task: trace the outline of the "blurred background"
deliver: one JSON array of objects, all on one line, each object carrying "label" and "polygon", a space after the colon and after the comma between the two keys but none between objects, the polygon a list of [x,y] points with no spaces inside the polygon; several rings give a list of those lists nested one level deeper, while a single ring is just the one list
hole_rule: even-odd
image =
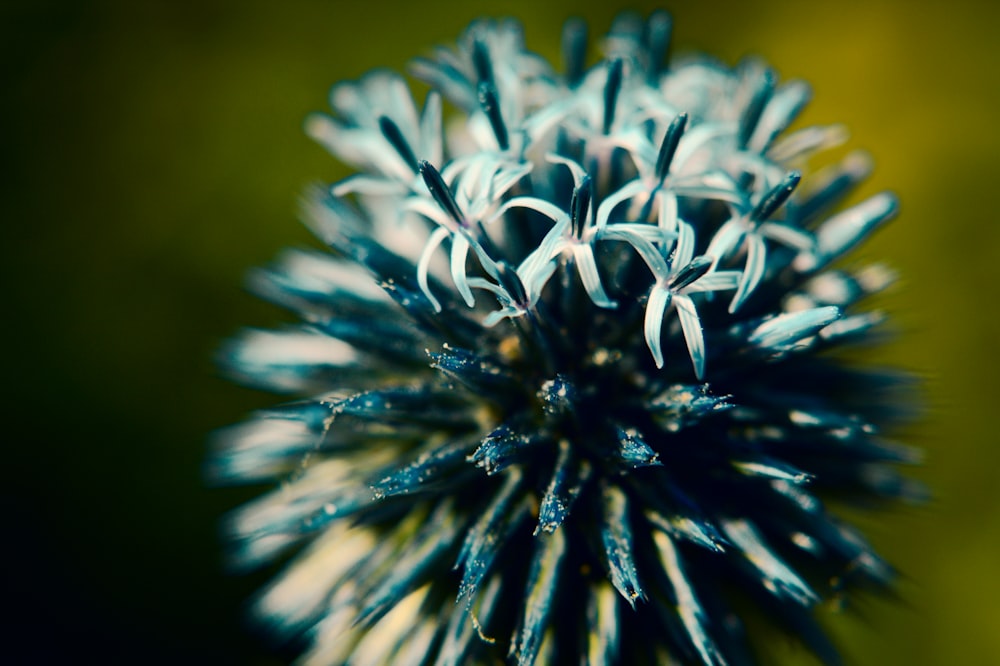
[{"label": "blurred background", "polygon": [[[324,108],[328,86],[377,66],[398,69],[434,44],[451,42],[471,19],[482,14],[516,15],[524,22],[529,47],[555,60],[561,24],[570,15],[584,15],[598,35],[626,5],[647,14],[655,4],[556,0],[495,3],[170,0],[7,0],[0,4],[2,279],[8,301],[3,319],[6,421],[3,462],[4,603],[16,616],[5,624],[0,660],[9,663],[152,663],[281,664],[283,659],[242,623],[243,602],[272,572],[237,578],[224,573],[217,526],[221,515],[256,493],[254,489],[206,489],[201,476],[207,434],[274,400],[219,379],[211,355],[241,325],[273,326],[286,316],[243,292],[243,275],[288,245],[315,245],[296,217],[296,196],[309,182],[346,176],[342,167],[302,135],[305,114]],[[929,505],[857,518],[873,541],[903,574],[897,601],[860,600],[857,613],[822,612],[850,664],[1000,664],[1000,514],[996,420],[1000,231],[996,212],[1000,85],[1000,5],[965,1],[666,2],[675,17],[675,51],[706,50],[733,64],[744,54],[761,54],[786,78],[806,77],[816,90],[805,123],[845,122],[852,132],[851,145],[870,150],[878,168],[861,195],[891,187],[903,200],[903,214],[864,248],[861,256],[885,258],[903,279],[879,304],[892,311],[900,337],[874,354],[878,361],[908,367],[926,379],[926,416],[902,435],[927,451],[926,465],[913,474],[931,485],[935,498]],[[814,664],[794,642],[777,637],[766,649],[775,663]]]}]

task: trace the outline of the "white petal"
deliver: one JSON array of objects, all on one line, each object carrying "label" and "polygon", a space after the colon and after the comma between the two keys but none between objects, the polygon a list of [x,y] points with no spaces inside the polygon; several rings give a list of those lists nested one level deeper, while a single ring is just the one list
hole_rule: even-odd
[{"label": "white petal", "polygon": [[884,222],[892,218],[897,210],[897,199],[890,193],[884,192],[875,195],[864,201],[834,216],[821,225],[817,234],[817,244],[819,253],[824,257],[834,258],[852,247]]},{"label": "white petal", "polygon": [[705,354],[704,340],[702,327],[693,302],[689,296],[679,294],[674,296],[674,301],[696,377],[701,380],[704,374]]},{"label": "white petal", "polygon": [[418,284],[424,294],[432,304],[436,312],[441,312],[441,305],[429,289],[428,278],[429,266],[434,252],[437,248],[449,234],[449,230],[444,227],[438,227],[431,234],[419,259],[417,270],[417,274]]},{"label": "white petal", "polygon": [[490,187],[489,196],[490,200],[497,201],[524,176],[531,172],[533,166],[529,161],[512,167],[501,169],[495,176]]},{"label": "white petal", "polygon": [[584,236],[585,239],[610,239],[625,240],[629,237],[636,236],[654,244],[665,244],[676,239],[678,234],[671,232],[666,232],[659,227],[646,223],[619,222],[601,229],[595,227],[587,230]]},{"label": "white petal", "polygon": [[772,222],[766,222],[758,225],[758,233],[779,243],[787,247],[801,251],[811,251],[813,248],[813,237],[808,233],[799,229],[783,224]]},{"label": "white petal", "polygon": [[713,237],[705,253],[715,258],[717,262],[725,259],[730,253],[740,242],[746,232],[746,221],[741,217],[734,217],[723,224]]},{"label": "white petal", "polygon": [[569,218],[568,213],[549,201],[534,197],[523,196],[521,197],[516,197],[503,204],[491,217],[489,222],[496,220],[508,210],[512,208],[527,208],[533,210],[542,214],[557,222],[561,221],[564,217],[568,222]]},{"label": "white petal", "polygon": [[441,226],[455,232],[459,225],[433,201],[427,198],[414,196],[407,199],[402,202],[402,209],[413,211],[422,215],[435,222]]},{"label": "white petal", "polygon": [[761,153],[768,148],[776,136],[785,130],[795,118],[811,97],[810,87],[802,81],[792,81],[783,86],[776,91],[765,107],[748,143],[748,149],[756,153]]},{"label": "white petal", "polygon": [[644,324],[644,333],[647,344],[652,354],[657,368],[662,368],[664,363],[661,344],[661,333],[665,309],[670,302],[672,295],[667,289],[658,282],[650,292],[646,306]]},{"label": "white petal", "polygon": [[524,315],[525,311],[512,305],[493,312],[488,315],[483,322],[484,327],[491,328],[505,318],[516,318]]},{"label": "white petal", "polygon": [[678,224],[678,204],[677,199],[674,193],[668,190],[661,190],[658,195],[660,205],[659,210],[657,223],[660,228],[667,232],[676,232]]},{"label": "white petal", "polygon": [[730,176],[722,171],[713,171],[703,174],[671,179],[669,188],[678,195],[688,197],[723,201],[740,205],[744,204],[744,196]]},{"label": "white petal", "polygon": [[763,239],[756,234],[748,234],[746,238],[747,256],[746,264],[735,295],[729,307],[729,312],[734,313],[742,305],[762,279],[766,265],[766,249]]},{"label": "white petal", "polygon": [[596,226],[599,228],[607,225],[610,215],[613,211],[620,203],[633,197],[646,189],[644,184],[638,180],[634,180],[615,192],[606,197],[599,205],[596,216]]},{"label": "white petal", "polygon": [[529,268],[531,270],[523,270],[525,265],[518,269],[517,273],[523,284],[527,293],[529,300],[529,304],[534,305],[539,300],[541,292],[547,282],[558,267],[557,261],[551,260],[546,263],[539,262]]},{"label": "white petal", "polygon": [[671,171],[680,173],[686,162],[699,150],[706,146],[707,142],[724,137],[735,137],[737,130],[735,123],[703,123],[692,128],[685,132],[680,141],[671,164]]},{"label": "white petal", "polygon": [[456,233],[452,235],[451,260],[451,272],[452,278],[459,293],[463,298],[469,307],[474,307],[475,300],[467,281],[466,270],[466,261],[470,243],[462,233]]},{"label": "white petal", "polygon": [[561,101],[548,104],[532,114],[522,124],[521,129],[527,135],[529,144],[533,144],[539,140],[555,125],[571,112],[576,103],[576,99],[568,98]]},{"label": "white petal", "polygon": [[512,302],[512,298],[504,288],[483,278],[473,277],[467,280],[470,287],[487,291],[491,293],[503,302]]},{"label": "white petal", "polygon": [[700,279],[683,289],[683,293],[692,293],[722,291],[736,288],[739,282],[742,273],[739,271],[715,271],[702,276]]},{"label": "white petal", "polygon": [[848,137],[847,129],[842,125],[829,125],[804,128],[787,135],[777,140],[767,152],[768,158],[780,163],[786,163],[816,151],[833,148],[845,142]]},{"label": "white petal", "polygon": [[627,242],[634,248],[650,269],[656,279],[666,279],[669,275],[669,266],[657,248],[642,235],[632,232],[628,229],[619,229],[625,225],[611,225],[601,229],[597,237],[598,240],[619,240]]},{"label": "white petal", "polygon": [[420,138],[419,149],[422,154],[417,155],[417,159],[424,159],[433,164],[439,164],[443,163],[442,146],[442,100],[440,94],[431,90],[426,99],[420,121]]},{"label": "white petal", "polygon": [[679,222],[678,237],[677,243],[672,261],[672,266],[676,271],[688,265],[693,258],[695,246],[695,236],[692,226],[684,222]]},{"label": "white petal", "polygon": [[603,288],[593,252],[593,248],[589,244],[581,243],[575,243],[571,245],[573,254],[580,277],[589,296],[596,306],[603,308],[617,308],[617,303],[609,298]]},{"label": "white petal", "polygon": [[841,317],[841,310],[834,306],[825,306],[816,308],[778,315],[759,325],[748,337],[748,343],[762,348],[778,351],[790,349],[801,341],[814,335],[827,326]]},{"label": "white petal", "polygon": [[579,187],[584,177],[587,175],[586,172],[577,162],[554,153],[547,153],[545,159],[551,163],[557,164],[561,164],[569,168],[574,178],[574,187]]},{"label": "white petal", "polygon": [[347,178],[330,187],[332,195],[340,197],[352,193],[381,196],[396,194],[406,194],[407,188],[398,181],[382,177],[362,174],[358,174]]}]

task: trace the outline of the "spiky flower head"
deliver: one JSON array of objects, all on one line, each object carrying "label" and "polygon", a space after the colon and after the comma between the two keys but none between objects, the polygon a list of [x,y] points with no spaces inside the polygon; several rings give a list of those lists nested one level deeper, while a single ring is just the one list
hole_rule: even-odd
[{"label": "spiky flower head", "polygon": [[[296,397],[222,433],[210,464],[215,478],[232,483],[280,480],[279,487],[236,512],[228,522],[236,563],[252,568],[298,549],[288,566],[255,602],[255,613],[281,635],[304,637],[308,664],[752,664],[740,611],[767,615],[832,663],[837,655],[814,625],[811,608],[852,584],[890,585],[893,573],[857,532],[827,513],[819,497],[900,497],[916,492],[895,470],[915,455],[878,434],[895,416],[894,375],[850,367],[835,351],[867,338],[882,316],[855,306],[892,281],[882,265],[846,270],[829,266],[896,213],[894,196],[882,193],[837,213],[842,201],[870,169],[860,153],[810,174],[808,157],[843,140],[839,125],[786,131],[811,95],[803,81],[780,82],[764,63],[750,58],[732,69],[704,56],[665,63],[672,22],[659,12],[646,21],[623,15],[602,43],[605,58],[588,69],[586,27],[575,20],[565,26],[563,73],[525,49],[517,23],[476,21],[453,47],[414,61],[411,72],[431,87],[419,111],[402,77],[382,70],[332,88],[332,114],[310,117],[307,132],[360,174],[308,195],[305,219],[332,252],[292,251],[252,279],[259,293],[299,314],[303,323],[276,332],[248,331],[226,350],[226,363],[240,379]],[[443,99],[461,112],[443,130]]]}]

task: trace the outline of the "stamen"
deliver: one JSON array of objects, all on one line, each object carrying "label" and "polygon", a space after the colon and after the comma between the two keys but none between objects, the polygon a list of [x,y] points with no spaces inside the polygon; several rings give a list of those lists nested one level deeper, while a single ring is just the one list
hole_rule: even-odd
[{"label": "stamen", "polygon": [[673,119],[666,132],[662,141],[656,165],[656,174],[658,182],[661,186],[668,174],[670,165],[675,153],[680,140],[686,128],[688,118],[688,114],[682,112]]},{"label": "stamen", "polygon": [[416,174],[419,170],[419,166],[417,158],[396,123],[388,117],[383,115],[378,120],[380,129],[383,135],[404,161]]},{"label": "stamen", "polygon": [[501,285],[513,298],[516,304],[523,305],[528,303],[528,299],[526,291],[520,278],[517,274],[506,262],[501,260],[496,263],[497,277]]},{"label": "stamen", "polygon": [[684,267],[680,269],[670,281],[669,286],[672,291],[680,290],[698,280],[706,274],[711,268],[714,259],[706,254],[695,258]]},{"label": "stamen", "polygon": [[664,67],[672,36],[672,18],[668,12],[661,10],[657,10],[649,18],[647,27],[648,33],[647,38],[649,62],[647,72],[647,84],[654,86],[658,84],[660,74],[664,71]]},{"label": "stamen", "polygon": [[565,70],[565,77],[567,85],[571,89],[577,87],[584,75],[588,42],[588,30],[587,23],[579,18],[571,18],[564,24],[562,39],[562,52]]},{"label": "stamen", "polygon": [[575,238],[581,239],[588,220],[588,210],[593,194],[593,184],[590,175],[585,175],[581,181],[579,186],[574,189],[570,205],[571,223],[572,232]]},{"label": "stamen", "polygon": [[489,51],[487,45],[480,39],[476,39],[473,44],[472,57],[473,65],[477,75],[477,83],[483,83],[494,84],[493,70],[491,64]]},{"label": "stamen", "polygon": [[615,59],[609,63],[608,68],[607,80],[604,91],[604,115],[602,131],[605,135],[609,134],[614,119],[617,101],[621,88],[623,73],[623,61],[620,59]]},{"label": "stamen", "polygon": [[763,74],[761,82],[740,119],[738,135],[738,145],[741,149],[746,147],[759,121],[764,109],[774,92],[775,82],[774,74],[769,70]]},{"label": "stamen", "polygon": [[505,151],[509,149],[509,138],[507,129],[501,114],[496,89],[491,83],[484,81],[479,83],[478,88],[478,97],[480,105],[487,117],[498,142],[500,149]]},{"label": "stamen", "polygon": [[801,177],[800,171],[791,171],[780,184],[768,192],[753,209],[749,215],[750,221],[755,222],[766,220],[787,200],[799,184]]},{"label": "stamen", "polygon": [[457,223],[463,227],[467,226],[464,216],[449,188],[436,168],[425,160],[420,160],[418,164],[419,171],[427,187],[437,204]]}]

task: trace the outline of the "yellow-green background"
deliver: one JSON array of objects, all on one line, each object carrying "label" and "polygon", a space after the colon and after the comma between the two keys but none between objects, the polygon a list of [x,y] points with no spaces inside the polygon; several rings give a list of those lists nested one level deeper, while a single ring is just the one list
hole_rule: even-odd
[{"label": "yellow-green background", "polygon": [[[275,324],[283,315],[241,292],[241,275],[285,246],[312,242],[294,218],[296,195],[309,181],[344,176],[340,166],[301,135],[304,114],[324,107],[328,85],[378,66],[397,68],[435,43],[448,42],[477,14],[514,14],[525,22],[529,46],[554,58],[561,23],[570,13],[587,16],[598,34],[621,6],[616,2],[333,2],[8,0],[0,5],[0,210],[4,394],[2,549],[8,558],[3,605],[17,616],[0,648],[14,663],[271,663],[259,641],[240,627],[241,602],[266,576],[230,577],[221,572],[216,525],[221,513],[249,496],[244,490],[207,490],[199,474],[207,433],[272,400],[217,379],[210,357],[220,341],[243,324]],[[870,537],[903,572],[900,604],[864,601],[864,615],[835,615],[829,623],[851,664],[1000,664],[1000,450],[996,445],[998,350],[1000,87],[999,4],[968,2],[673,2],[678,48],[711,50],[731,63],[748,52],[764,55],[784,77],[806,77],[815,87],[806,122],[845,121],[853,131],[852,145],[869,149],[879,165],[865,192],[894,188],[904,202],[901,217],[866,246],[864,256],[886,258],[904,277],[883,304],[893,311],[900,335],[877,358],[915,369],[926,378],[926,415],[906,436],[927,451],[926,466],[915,474],[931,484],[936,498],[927,507],[901,509],[862,521]],[[772,659],[812,664],[793,643],[770,640]]]}]

